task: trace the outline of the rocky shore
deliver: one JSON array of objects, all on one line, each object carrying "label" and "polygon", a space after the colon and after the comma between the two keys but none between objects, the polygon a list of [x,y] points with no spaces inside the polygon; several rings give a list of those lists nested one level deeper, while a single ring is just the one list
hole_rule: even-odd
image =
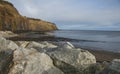
[{"label": "rocky shore", "polygon": [[[32,41],[13,41],[5,39],[4,36],[5,35],[9,36],[11,33],[5,32],[4,31],[4,35],[0,34],[1,35],[0,38],[0,74],[120,74],[120,59],[114,59],[113,61],[109,62],[104,61],[102,62],[96,62],[96,57],[88,51],[83,49],[74,47],[70,42],[59,43],[55,44],[45,41],[38,42]],[[14,35],[14,33],[12,33],[13,37]]]}]

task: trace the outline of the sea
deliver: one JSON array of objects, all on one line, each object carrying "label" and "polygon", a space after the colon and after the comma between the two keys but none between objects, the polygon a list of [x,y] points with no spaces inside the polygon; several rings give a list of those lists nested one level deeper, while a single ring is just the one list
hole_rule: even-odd
[{"label": "sea", "polygon": [[85,49],[98,50],[107,51],[111,52],[120,53],[120,31],[106,31],[90,30],[60,30],[52,32],[54,36],[59,37],[67,38],[71,39],[75,39],[75,41],[71,41],[71,43],[77,47],[83,48]]}]

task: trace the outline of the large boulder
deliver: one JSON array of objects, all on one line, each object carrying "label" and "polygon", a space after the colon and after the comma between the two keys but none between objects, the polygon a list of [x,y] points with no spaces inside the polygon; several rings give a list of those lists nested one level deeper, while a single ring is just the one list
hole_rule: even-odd
[{"label": "large boulder", "polygon": [[113,70],[120,73],[120,59],[114,59],[112,62],[112,63],[109,68],[112,70]]},{"label": "large boulder", "polygon": [[30,49],[20,48],[14,52],[14,57],[13,57],[14,59],[13,60],[14,64],[9,73],[10,74],[63,74],[63,72],[54,66],[53,63],[52,59],[47,55],[45,53],[41,53],[36,50],[37,49],[32,48]]},{"label": "large boulder", "polygon": [[57,46],[47,42],[48,41],[40,42],[40,43],[32,41],[32,42],[29,43],[27,47],[28,48],[32,48],[30,47],[37,48],[56,48]]},{"label": "large boulder", "polygon": [[9,71],[12,64],[13,57],[13,53],[18,47],[15,43],[9,40],[7,40],[4,38],[0,36],[0,74],[8,74]]},{"label": "large boulder", "polygon": [[45,41],[46,42],[38,42],[30,41],[32,42],[26,41],[18,41],[15,43],[12,41],[4,39],[6,38],[0,37],[0,70],[0,74],[93,74],[96,72],[92,69],[95,68],[94,65],[96,63],[96,59],[95,58],[92,54],[85,50],[79,48],[75,48],[71,43],[67,42],[59,44],[59,46]]},{"label": "large boulder", "polygon": [[21,47],[26,48],[40,48],[38,49],[42,48],[40,49],[45,48],[56,48],[58,46],[51,44],[53,43],[49,43],[46,41],[41,42],[29,41],[31,42],[27,41],[19,41],[15,42]]},{"label": "large boulder", "polygon": [[114,59],[110,64],[110,65],[106,67],[103,71],[100,72],[100,74],[120,74],[120,59]]},{"label": "large boulder", "polygon": [[[53,63],[52,59],[46,54],[45,53],[41,53],[35,49],[31,48],[27,49],[23,48],[26,47],[23,45],[27,44],[27,42],[23,42],[24,44],[19,47],[18,48],[17,44],[12,41],[8,40],[7,40],[4,38],[0,36],[0,74],[63,74],[63,72],[54,66]],[[22,44],[22,42],[20,43]]]},{"label": "large boulder", "polygon": [[57,46],[53,44],[46,41],[41,42],[29,41],[31,42],[27,41],[17,41],[16,44],[17,42],[18,46],[25,48],[29,48],[27,49],[34,48],[36,49],[40,52],[46,52],[46,50],[49,50],[53,48],[56,48]]},{"label": "large boulder", "polygon": [[67,42],[58,44],[60,45],[55,45],[51,43],[44,41],[46,42],[33,42],[35,41],[29,42],[24,41],[20,41],[19,40],[18,45],[24,48],[30,49],[33,48],[37,50],[37,52],[44,53],[49,55],[53,61],[54,66],[55,66],[61,70],[66,74],[75,74],[86,73],[86,72],[90,74],[89,72],[92,72],[89,70],[91,70],[93,66],[96,62],[95,56],[94,56],[90,53],[88,51],[81,49],[79,49],[75,48],[71,43]]},{"label": "large boulder", "polygon": [[[58,47],[51,50],[48,50],[47,53],[53,60],[54,61],[54,65],[60,69],[66,74],[76,74],[85,73],[82,71],[84,71],[92,65],[96,63],[95,55],[94,57],[92,54],[85,50],[79,49],[74,48],[74,47],[71,43],[67,42],[62,44],[60,44],[62,45]],[[88,72],[89,74],[89,71]]]},{"label": "large boulder", "polygon": [[0,31],[0,35],[3,37],[8,38],[9,37],[13,37],[18,36],[18,35],[10,31]]},{"label": "large boulder", "polygon": [[9,49],[14,50],[18,48],[18,45],[12,41],[8,40],[7,40],[4,38],[0,36],[0,49],[2,50]]},{"label": "large boulder", "polygon": [[[13,57],[13,52],[15,52],[9,49],[8,51],[7,49],[5,50],[0,51],[0,74],[8,74],[8,73],[10,69],[10,66],[11,68],[13,61],[12,63]],[[0,50],[1,50],[1,49],[0,48]]]}]

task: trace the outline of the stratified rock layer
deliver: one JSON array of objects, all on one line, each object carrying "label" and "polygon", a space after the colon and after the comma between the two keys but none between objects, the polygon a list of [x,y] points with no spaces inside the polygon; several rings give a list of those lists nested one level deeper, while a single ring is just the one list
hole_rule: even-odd
[{"label": "stratified rock layer", "polygon": [[19,14],[19,13],[15,7],[10,3],[6,1],[0,0],[0,30],[4,30],[17,31],[30,31],[28,30],[33,31],[47,31],[56,30],[57,28],[54,23],[49,22],[38,19],[31,18],[25,17]]}]

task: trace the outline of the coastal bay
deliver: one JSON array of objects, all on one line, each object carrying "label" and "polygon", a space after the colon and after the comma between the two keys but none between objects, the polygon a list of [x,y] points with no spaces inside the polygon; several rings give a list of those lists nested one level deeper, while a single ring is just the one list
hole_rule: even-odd
[{"label": "coastal bay", "polygon": [[[87,43],[86,46],[81,45],[83,44],[90,41],[85,40],[73,39],[68,38],[60,37],[55,36],[53,32],[29,32],[27,33],[23,33],[19,34],[19,36],[12,37],[6,38],[14,41],[38,41],[36,42],[46,41],[57,44],[66,42],[70,42],[77,48],[82,48],[82,49],[90,51],[90,52],[96,56],[97,61],[103,61],[101,62],[106,61],[111,61],[116,58],[119,59],[120,59],[120,53],[118,51],[114,51],[116,52],[110,51],[108,50],[109,48],[106,49],[107,48],[101,47],[105,49],[107,50],[100,49],[101,48],[99,48],[87,46]],[[95,43],[96,41],[95,42],[93,41],[90,42],[92,43],[92,42]],[[93,44],[93,46],[97,46],[96,45],[95,45]],[[108,45],[111,49],[112,45],[111,47]],[[97,47],[98,46],[99,46],[98,44]],[[119,43],[118,44],[119,46]]]},{"label": "coastal bay", "polygon": [[[68,12],[66,9],[70,9],[65,7],[65,9],[64,8],[64,4],[69,6],[69,2],[73,1],[72,0],[68,2],[67,1],[63,2],[56,0],[54,3],[54,0],[49,2],[40,0],[36,1],[26,1],[20,0],[22,1],[16,0],[17,1],[11,0],[10,1],[4,0],[0,0],[0,74],[120,74],[120,37],[119,22],[117,22],[116,18],[114,18],[109,14],[112,18],[108,18],[101,17],[105,19],[102,21],[103,20],[98,21],[98,16],[95,20],[95,17],[87,13],[87,17],[83,17],[83,13],[76,14],[73,16],[70,11],[67,14],[62,12]],[[77,10],[82,7],[79,7],[79,1],[77,3],[79,8]],[[60,8],[58,11],[57,5],[60,5],[59,8]],[[58,3],[62,3],[62,8],[60,4],[55,4]],[[74,2],[74,0],[70,5],[71,8],[71,6]],[[83,19],[87,18],[87,21],[83,20]],[[115,20],[115,22],[111,22],[111,20]],[[49,7],[48,4],[52,2]],[[22,7],[22,11],[19,12],[18,10],[21,10]],[[84,1],[82,5],[84,5],[85,2]],[[39,5],[43,5],[40,8]],[[22,15],[22,12],[26,13]],[[74,13],[73,8],[71,9]],[[33,5],[34,2],[38,2],[34,4]],[[94,5],[95,4],[90,4],[90,5]],[[90,21],[88,22],[89,17]],[[88,0],[87,5],[89,2]],[[13,4],[11,3],[10,2],[13,2]],[[108,14],[107,16],[104,17],[108,17]],[[14,6],[15,4],[16,8]],[[83,7],[82,10],[84,10]],[[81,15],[82,14],[82,16],[78,16]],[[42,4],[39,3],[44,3]],[[37,18],[42,18],[40,19]],[[44,20],[41,19],[46,19]],[[48,21],[53,21],[51,22]]]}]

